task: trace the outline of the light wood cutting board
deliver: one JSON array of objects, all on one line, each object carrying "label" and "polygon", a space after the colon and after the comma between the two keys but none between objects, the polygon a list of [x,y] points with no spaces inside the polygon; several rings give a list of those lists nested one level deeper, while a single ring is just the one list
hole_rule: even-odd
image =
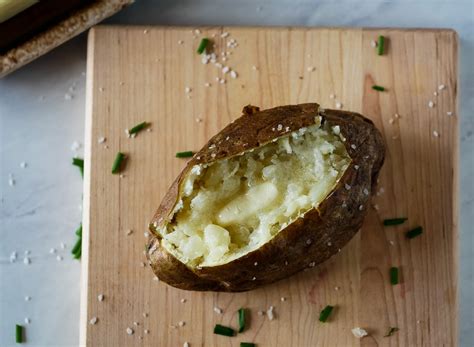
[{"label": "light wood cutting board", "polygon": [[[457,34],[451,30],[324,29],[314,28],[200,28],[200,35],[189,28],[137,27],[103,27],[91,29],[88,48],[85,193],[81,331],[82,343],[91,346],[181,346],[187,341],[192,346],[238,346],[241,341],[255,342],[260,346],[452,346],[457,343],[457,229],[458,199]],[[210,137],[239,115],[243,106],[250,103],[264,108],[305,102],[318,102],[326,108],[334,108],[340,102],[343,109],[359,112],[371,118],[383,134],[387,145],[386,161],[380,177],[379,188],[361,232],[339,253],[323,265],[272,285],[251,292],[235,294],[186,292],[156,281],[150,269],[144,265],[145,232],[149,221],[171,182],[185,165],[185,160],[174,158],[177,151],[199,149]],[[195,49],[203,36],[214,38],[217,53],[231,52],[223,63],[239,73],[235,80],[212,64],[203,64]],[[234,338],[212,335],[215,323],[237,327],[236,312],[241,306],[251,310],[250,329]],[[123,177],[111,174],[111,165],[118,150],[129,156]],[[151,132],[143,132],[131,140],[123,131],[144,120],[152,123]],[[370,43],[381,33],[388,38],[386,54],[379,57]],[[382,227],[383,218],[407,216],[409,221],[400,227]],[[318,322],[319,311],[328,304],[336,306],[329,323]],[[391,265],[401,268],[401,285],[392,286],[388,280]],[[411,240],[404,238],[404,231],[419,225],[424,226],[424,235]],[[275,306],[276,320],[270,321],[256,312]],[[353,327],[364,327],[370,335],[359,340],[350,333]],[[401,329],[391,337],[383,337],[390,326]],[[385,86],[387,91],[378,93],[370,88],[374,84]],[[92,316],[99,319],[95,325],[88,324]],[[213,307],[222,308],[223,314],[214,313]],[[227,48],[233,38],[238,47]],[[216,77],[225,79],[225,84],[216,83]],[[133,336],[126,333],[127,326],[134,330]],[[101,303],[97,298],[100,293],[106,297]],[[106,137],[106,143],[97,143],[100,137]]]}]

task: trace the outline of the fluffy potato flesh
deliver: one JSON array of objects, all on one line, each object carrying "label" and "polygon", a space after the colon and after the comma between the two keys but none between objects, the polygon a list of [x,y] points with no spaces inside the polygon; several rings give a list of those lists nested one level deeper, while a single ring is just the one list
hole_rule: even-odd
[{"label": "fluffy potato flesh", "polygon": [[329,128],[316,124],[309,127],[300,129],[250,151],[205,165],[195,165],[188,173],[180,192],[180,199],[174,207],[172,221],[159,231],[163,238],[162,245],[182,262],[191,266],[213,266],[229,262],[259,248],[270,240],[280,231],[323,201],[333,189],[349,165],[351,160],[341,139],[337,127]]}]

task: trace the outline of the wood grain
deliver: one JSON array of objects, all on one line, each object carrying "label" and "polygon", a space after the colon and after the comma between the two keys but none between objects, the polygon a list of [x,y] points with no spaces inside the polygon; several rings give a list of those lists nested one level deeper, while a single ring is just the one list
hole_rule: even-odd
[{"label": "wood grain", "polygon": [[[273,28],[200,28],[201,34],[194,34],[191,28],[133,27],[103,27],[92,29],[89,38],[87,92],[86,155],[81,331],[81,343],[90,346],[182,346],[186,340],[193,346],[238,346],[241,341],[254,341],[260,346],[452,346],[457,344],[457,224],[458,202],[457,34],[450,30],[428,30]],[[238,294],[185,292],[155,281],[149,268],[143,266],[146,225],[168,187],[184,165],[184,160],[173,157],[176,151],[199,149],[208,138],[238,116],[242,107],[250,103],[265,108],[286,104],[316,102],[333,109],[338,101],[344,109],[360,112],[374,120],[386,139],[387,157],[380,179],[379,190],[362,231],[339,253],[322,266],[259,290]],[[214,37],[217,52],[232,51],[225,63],[239,74],[234,80],[212,64],[203,65],[195,50],[202,36]],[[237,327],[236,311],[241,307],[248,307],[252,313],[250,329],[234,338],[212,335],[215,323]],[[118,150],[129,155],[123,178],[111,174],[111,165]],[[144,120],[152,122],[152,130],[129,140],[123,131]],[[370,44],[381,33],[389,39],[386,55],[378,56]],[[401,227],[382,228],[382,219],[407,215],[409,221]],[[319,311],[328,304],[337,305],[328,324],[318,323]],[[402,275],[401,285],[390,286],[388,272],[390,266],[399,266]],[[424,235],[412,240],[405,240],[404,231],[418,225],[424,226]],[[350,333],[353,327],[364,327],[371,335],[360,340]],[[276,318],[272,322],[256,313],[275,306]],[[391,325],[401,329],[390,338],[382,337]],[[387,92],[372,91],[373,83],[387,87]],[[235,48],[226,48],[232,37],[239,45]],[[224,309],[222,316],[212,311],[215,306]],[[93,316],[98,317],[97,325],[87,323]],[[103,145],[97,142],[102,135],[108,139]],[[97,294],[105,294],[104,302],[97,301]],[[134,335],[127,335],[126,327],[134,328]],[[217,83],[215,77],[225,78],[226,84]],[[433,108],[427,107],[430,99],[436,104]],[[222,32],[229,32],[229,37],[221,38]],[[438,91],[440,83],[447,87]]]}]

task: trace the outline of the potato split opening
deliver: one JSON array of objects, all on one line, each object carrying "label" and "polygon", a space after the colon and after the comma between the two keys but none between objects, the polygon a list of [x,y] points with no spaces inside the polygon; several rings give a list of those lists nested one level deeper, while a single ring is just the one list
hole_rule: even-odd
[{"label": "potato split opening", "polygon": [[323,201],[334,188],[348,167],[351,160],[340,137],[338,126],[330,128],[326,125],[322,126],[316,124],[282,136],[271,142],[233,157],[219,160],[209,164],[194,166],[188,173],[180,189],[180,197],[174,209],[174,216],[171,222],[158,230],[163,238],[162,243],[166,249],[184,263],[192,267],[201,266],[213,266],[229,262],[261,247],[287,226]]}]

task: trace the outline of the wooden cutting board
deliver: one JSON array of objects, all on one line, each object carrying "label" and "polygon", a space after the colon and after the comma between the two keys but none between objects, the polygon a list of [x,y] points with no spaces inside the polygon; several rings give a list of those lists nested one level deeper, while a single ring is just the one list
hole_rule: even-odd
[{"label": "wooden cutting board", "polygon": [[[205,27],[196,32],[190,28],[101,26],[91,30],[89,37],[87,83],[87,96],[81,334],[82,343],[91,346],[182,346],[185,341],[192,346],[238,346],[241,341],[255,342],[259,346],[452,346],[457,344],[458,174],[458,38],[453,30],[437,30]],[[185,160],[174,158],[177,151],[199,149],[210,137],[239,115],[243,106],[250,103],[264,108],[306,102],[319,102],[326,108],[335,108],[339,102],[343,109],[359,112],[371,118],[383,134],[387,145],[386,160],[371,210],[361,231],[343,250],[323,265],[261,289],[240,294],[188,292],[176,289],[155,280],[151,271],[144,263],[145,232],[150,219],[171,182],[185,165]],[[196,51],[201,37],[213,37],[220,62],[238,73],[235,79],[211,63],[204,65]],[[251,311],[251,322],[247,331],[232,338],[212,334],[215,323],[237,327],[236,312],[242,306]],[[112,163],[118,150],[127,153],[128,159],[123,177],[111,174]],[[131,140],[123,131],[142,121],[152,122],[151,132],[143,132]],[[381,34],[387,36],[386,54],[379,57],[370,43]],[[324,324],[318,321],[319,312],[328,304],[337,306],[329,322]],[[385,218],[402,216],[410,218],[402,227],[382,227]],[[401,272],[401,285],[390,286],[389,269],[397,265]],[[425,232],[418,238],[406,240],[404,231],[422,225]],[[275,307],[276,318],[272,321],[256,313],[271,306]],[[370,336],[356,339],[350,331],[355,327],[365,328]],[[401,329],[390,337],[383,337],[390,326]],[[387,92],[377,92],[370,88],[375,84],[387,87]],[[214,306],[223,309],[223,314],[214,313]],[[98,318],[96,325],[88,324],[93,316]],[[127,335],[127,327],[134,329],[134,334]],[[223,62],[221,52],[230,52]],[[106,143],[97,142],[100,137],[106,137]],[[223,85],[216,78],[226,80]]]}]

